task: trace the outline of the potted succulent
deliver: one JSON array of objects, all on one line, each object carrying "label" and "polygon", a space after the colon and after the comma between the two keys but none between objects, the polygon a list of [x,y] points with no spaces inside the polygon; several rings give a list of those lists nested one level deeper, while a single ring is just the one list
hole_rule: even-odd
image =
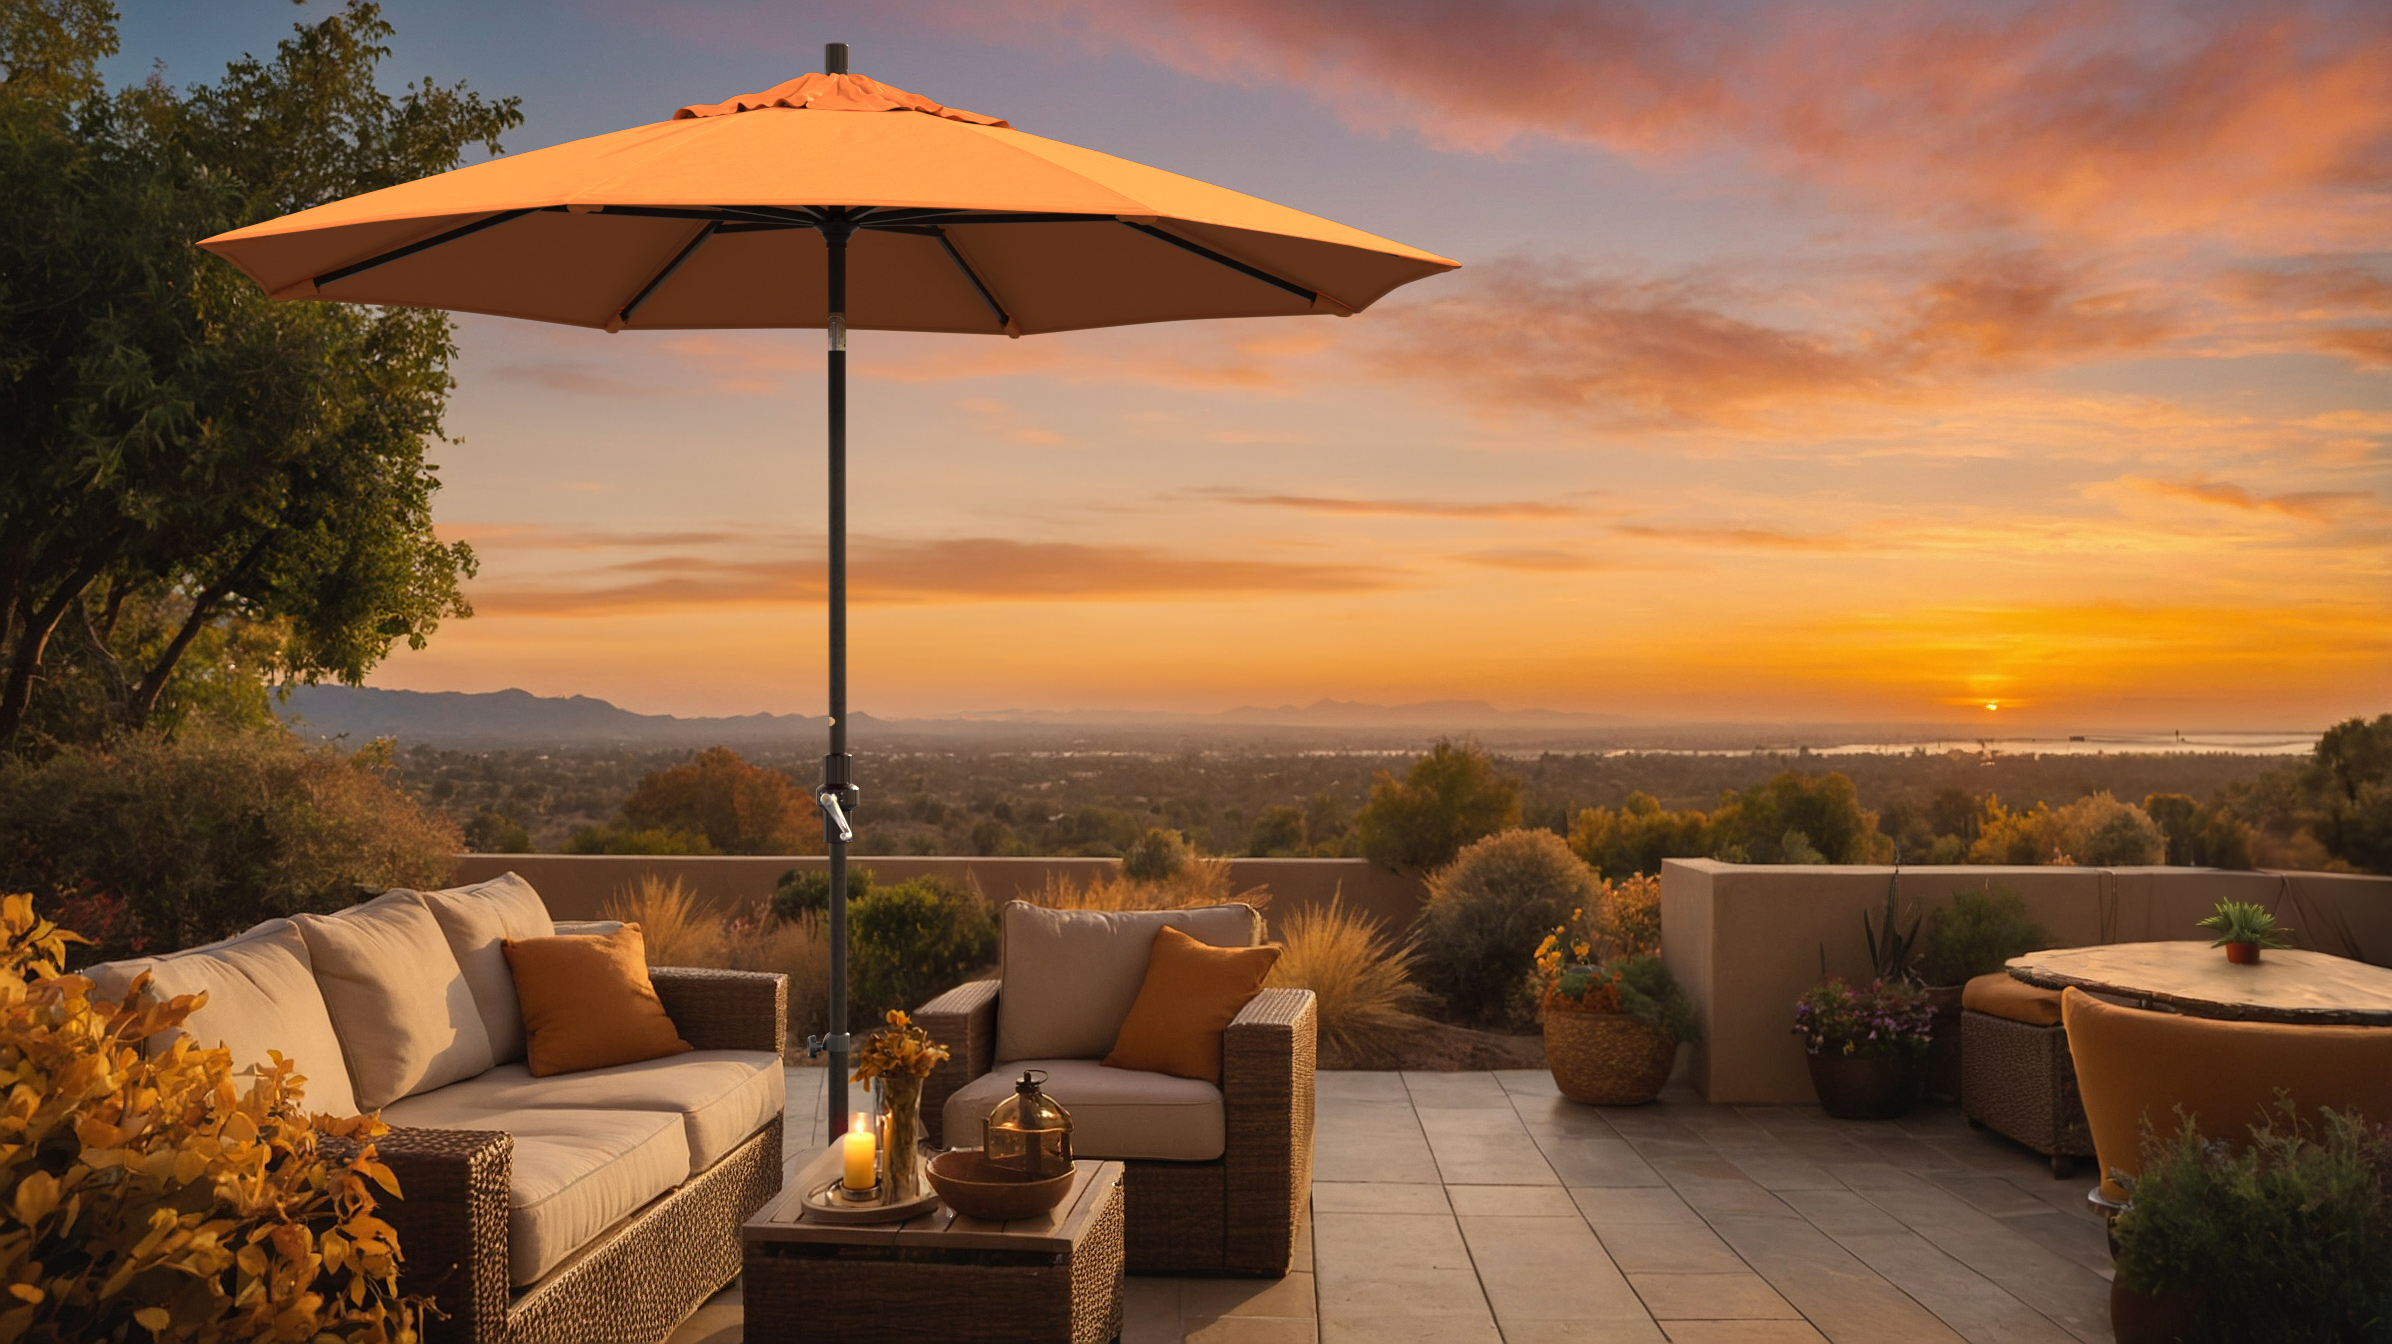
[{"label": "potted succulent", "polygon": [[[1591,926],[1560,925],[1541,942],[1536,954],[1536,972],[1548,1067],[1564,1097],[1591,1105],[1636,1105],[1654,1100],[1670,1075],[1678,1042],[1699,1039],[1699,1028],[1688,999],[1659,955],[1640,940],[1625,937],[1600,914]],[[1598,949],[1613,953],[1598,959]]]},{"label": "potted succulent", "polygon": [[1843,1119],[1891,1119],[1907,1113],[1917,1102],[1923,1061],[1933,1034],[1933,1007],[1921,991],[1905,982],[1879,979],[1862,989],[1834,977],[1797,999],[1793,1030],[1802,1040],[1814,1086],[1828,1115]]},{"label": "potted succulent", "polygon": [[2198,922],[2198,927],[2216,932],[2218,936],[2212,946],[2225,946],[2228,962],[2253,966],[2259,962],[2262,947],[2281,949],[2290,946],[2271,913],[2256,903],[2221,900],[2214,914]]},{"label": "potted succulent", "polygon": [[1933,1036],[1926,1061],[1923,1089],[1930,1098],[1958,1100],[1962,1073],[1960,1017],[1963,989],[1975,977],[2000,972],[2010,958],[2055,945],[2049,932],[2029,919],[2022,897],[1987,881],[1980,892],[1956,892],[1949,904],[1932,912],[1927,919],[1926,948],[1916,970],[1935,1013]]}]

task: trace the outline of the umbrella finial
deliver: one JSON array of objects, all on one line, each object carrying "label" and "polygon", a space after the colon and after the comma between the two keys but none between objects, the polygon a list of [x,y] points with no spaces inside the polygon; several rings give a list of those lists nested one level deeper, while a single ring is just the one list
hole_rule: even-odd
[{"label": "umbrella finial", "polygon": [[847,43],[826,43],[824,50],[824,73],[831,75],[844,75],[849,73],[849,49]]}]

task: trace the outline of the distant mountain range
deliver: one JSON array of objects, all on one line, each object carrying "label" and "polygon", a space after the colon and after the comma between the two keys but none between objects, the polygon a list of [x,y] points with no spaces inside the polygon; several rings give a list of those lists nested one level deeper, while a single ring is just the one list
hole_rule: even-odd
[{"label": "distant mountain range", "polygon": [[[822,716],[760,714],[720,717],[688,717],[637,713],[589,696],[543,697],[518,689],[484,693],[428,692],[323,685],[295,688],[278,711],[294,728],[314,736],[358,741],[389,737],[408,744],[466,747],[619,745],[663,748],[729,744],[780,745],[819,741],[828,724]],[[1243,707],[1212,714],[1177,714],[1165,712],[1004,710],[940,718],[884,720],[861,714],[851,716],[850,729],[860,739],[960,737],[983,741],[995,737],[1112,731],[1147,737],[1158,732],[1239,733],[1277,729],[1307,733],[1415,736],[1434,732],[1561,732],[1615,728],[1628,722],[1623,716],[1530,709],[1506,712],[1480,701],[1436,701],[1390,706],[1324,699],[1307,706]]]}]

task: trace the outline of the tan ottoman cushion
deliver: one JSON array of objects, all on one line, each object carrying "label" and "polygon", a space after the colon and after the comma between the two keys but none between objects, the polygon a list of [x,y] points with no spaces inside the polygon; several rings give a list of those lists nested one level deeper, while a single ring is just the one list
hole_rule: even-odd
[{"label": "tan ottoman cushion", "polygon": [[2035,1026],[2059,1026],[2062,1018],[2061,994],[2057,991],[2041,989],[2019,980],[2004,971],[1973,978],[1964,986],[1962,1000],[1964,1009]]},{"label": "tan ottoman cushion", "polygon": [[327,1010],[344,1046],[358,1105],[367,1110],[486,1071],[494,1064],[489,1034],[455,955],[422,897],[411,891],[393,891],[339,914],[296,916]]}]

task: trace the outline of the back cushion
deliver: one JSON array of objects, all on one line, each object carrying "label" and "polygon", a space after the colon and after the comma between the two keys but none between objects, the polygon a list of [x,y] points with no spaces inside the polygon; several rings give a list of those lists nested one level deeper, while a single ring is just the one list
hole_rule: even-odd
[{"label": "back cushion", "polygon": [[518,995],[502,943],[555,936],[555,928],[542,900],[528,882],[512,872],[466,887],[419,893],[439,925],[459,965],[488,1034],[494,1060],[503,1064],[524,1058],[525,1034]]},{"label": "back cushion", "polygon": [[[276,918],[228,940],[162,956],[102,964],[85,971],[105,995],[121,999],[139,973],[151,973],[151,994],[161,999],[205,992],[208,1001],[187,1018],[183,1031],[201,1046],[227,1048],[235,1070],[249,1071],[269,1061],[269,1051],[280,1051],[304,1075],[303,1104],[308,1112],[348,1116],[358,1112],[342,1046],[312,971],[307,946],[292,920]],[[151,1046],[164,1046],[171,1037],[162,1035]]]},{"label": "back cushion", "polygon": [[318,985],[347,1056],[358,1106],[368,1110],[487,1071],[494,1063],[489,1035],[456,956],[420,894],[400,889],[333,916],[301,915],[294,920],[305,940]]},{"label": "back cushion", "polygon": [[1236,904],[1167,911],[1053,910],[1014,900],[1001,913],[1003,987],[998,996],[997,1059],[1101,1058],[1111,1050],[1143,983],[1157,932],[1171,926],[1215,947],[1249,947],[1261,942],[1263,919],[1251,906]]}]

